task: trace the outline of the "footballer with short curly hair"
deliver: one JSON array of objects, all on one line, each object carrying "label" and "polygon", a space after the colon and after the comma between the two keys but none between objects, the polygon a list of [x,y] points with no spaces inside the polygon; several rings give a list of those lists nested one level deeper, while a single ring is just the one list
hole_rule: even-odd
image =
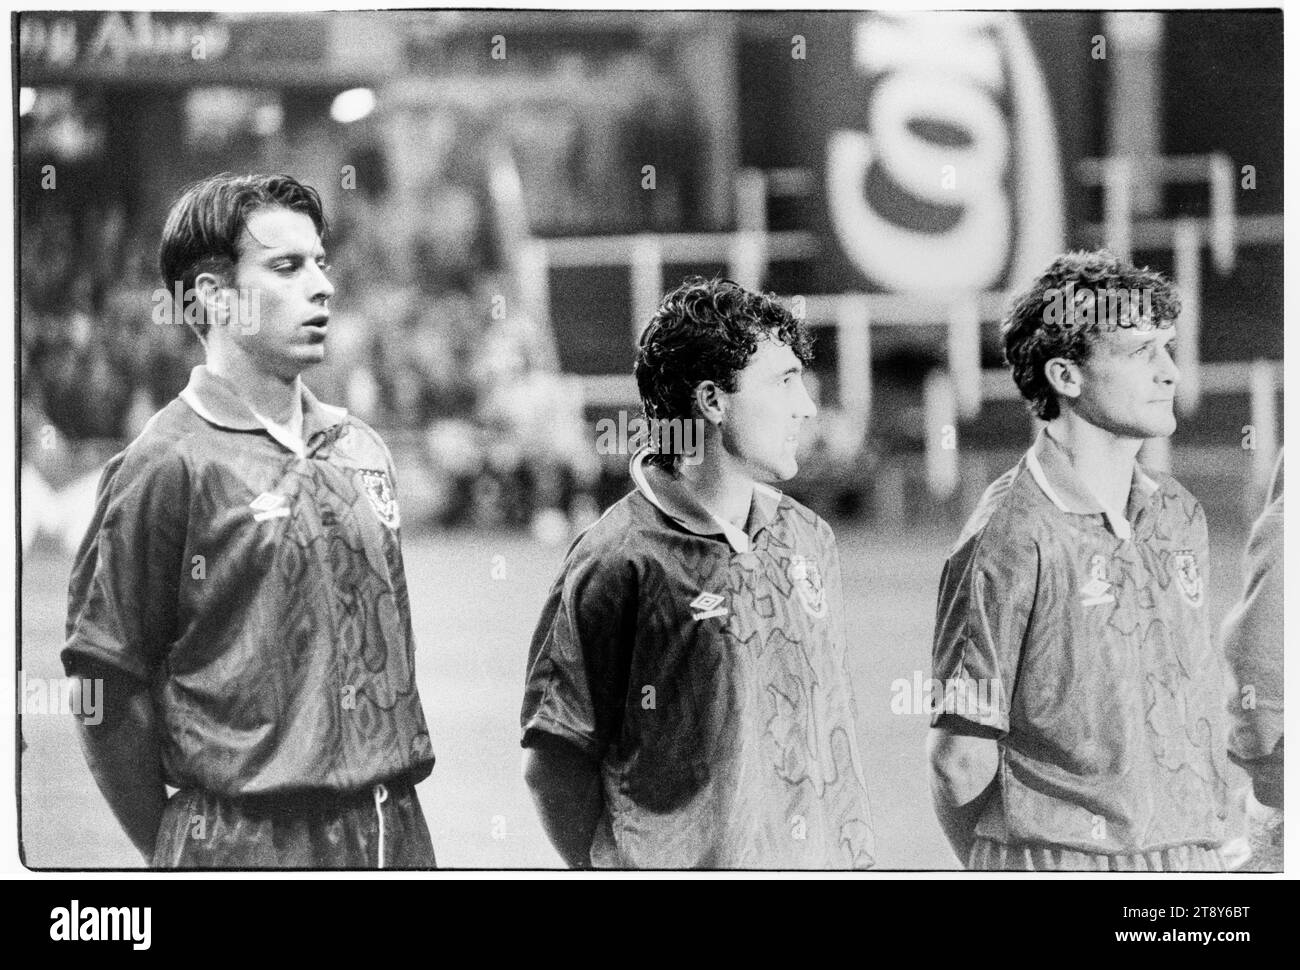
[{"label": "footballer with short curly hair", "polygon": [[1126,265],[1108,251],[1067,253],[1059,257],[1016,301],[1002,326],[1005,356],[1014,380],[1035,416],[1047,422],[1059,415],[1058,399],[1045,374],[1046,363],[1056,357],[1082,364],[1099,332],[1117,329],[1166,329],[1172,327],[1181,309],[1179,298],[1171,283],[1159,273]]},{"label": "footballer with short curly hair", "polygon": [[[774,299],[752,293],[728,281],[692,277],[667,295],[641,335],[634,369],[647,422],[684,421],[698,419],[693,393],[700,381],[711,380],[724,392],[735,393],[737,377],[757,351],[760,340],[773,340],[789,348],[802,367],[812,363],[812,337],[791,312]],[[672,468],[680,456],[663,449],[648,454],[646,462]]]},{"label": "footballer with short curly hair", "polygon": [[664,448],[639,450],[630,463],[634,489],[575,542],[550,593],[532,640],[521,720],[526,779],[549,837],[566,864],[577,867],[838,869],[871,866],[874,841],[862,770],[842,611],[838,554],[831,529],[819,517],[771,486],[796,474],[799,432],[817,410],[802,380],[811,349],[802,325],[776,301],[724,280],[694,277],[666,295],[641,339],[634,367],[645,413],[651,421],[699,421],[703,428],[698,451],[688,456]]},{"label": "footballer with short curly hair", "polygon": [[1200,504],[1173,477],[1144,468],[1136,460],[1143,442],[1175,431],[1173,401],[1179,373],[1173,358],[1179,300],[1166,279],[1102,251],[1061,255],[1016,301],[1002,329],[1006,356],[1021,394],[1046,425],[1019,463],[990,486],[945,564],[941,579],[933,648],[934,677],[945,686],[930,732],[931,785],[938,817],[962,865],[976,869],[1218,870],[1225,815],[1226,761],[1221,661],[1209,634],[1205,577],[1208,555],[1205,516]]}]

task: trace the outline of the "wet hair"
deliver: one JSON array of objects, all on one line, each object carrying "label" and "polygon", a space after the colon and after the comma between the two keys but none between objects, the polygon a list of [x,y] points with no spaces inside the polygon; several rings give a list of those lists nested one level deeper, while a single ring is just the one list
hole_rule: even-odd
[{"label": "wet hair", "polygon": [[[728,393],[736,391],[738,375],[757,351],[760,340],[775,340],[789,347],[805,366],[812,361],[812,339],[804,325],[771,294],[756,294],[727,279],[692,276],[665,296],[640,337],[634,369],[646,421],[690,420],[695,417],[694,391],[701,382],[712,381]],[[671,468],[675,456],[657,452],[647,458],[652,463]]]},{"label": "wet hair", "polygon": [[[187,187],[171,208],[163,229],[159,252],[159,268],[164,286],[173,294],[179,281],[184,299],[191,299],[197,277],[204,273],[211,273],[230,281],[239,258],[239,241],[249,217],[260,208],[278,207],[308,215],[322,239],[328,228],[320,197],[316,190],[285,174],[258,174],[236,175],[222,172]],[[194,327],[200,336],[205,336],[209,325],[205,322]]]},{"label": "wet hair", "polygon": [[1060,404],[1045,375],[1045,363],[1056,357],[1080,363],[1086,360],[1093,342],[1102,331],[1115,328],[1162,329],[1172,325],[1181,310],[1180,300],[1170,281],[1156,271],[1136,267],[1105,250],[1069,252],[1060,256],[1016,300],[1001,326],[1004,354],[1016,384],[1034,415],[1048,422],[1060,415]]}]

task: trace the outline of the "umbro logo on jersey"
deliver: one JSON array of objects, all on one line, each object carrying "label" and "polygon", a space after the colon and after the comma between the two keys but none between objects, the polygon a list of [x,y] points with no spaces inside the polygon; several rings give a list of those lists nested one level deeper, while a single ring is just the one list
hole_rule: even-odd
[{"label": "umbro logo on jersey", "polygon": [[689,604],[694,612],[692,618],[696,620],[701,620],[728,615],[728,609],[723,605],[724,597],[711,593],[702,593]]},{"label": "umbro logo on jersey", "polygon": [[1115,602],[1115,597],[1110,591],[1110,582],[1094,579],[1082,588],[1082,597],[1081,601],[1083,606],[1090,606],[1099,605]]},{"label": "umbro logo on jersey", "polygon": [[1115,602],[1115,597],[1110,591],[1111,584],[1107,579],[1107,561],[1105,556],[1095,554],[1090,561],[1090,581],[1081,590],[1082,595],[1081,600],[1083,606],[1101,605]]},{"label": "umbro logo on jersey", "polygon": [[274,518],[287,517],[290,513],[289,503],[286,496],[269,492],[264,492],[255,499],[249,506],[254,511],[254,521],[259,522]]}]

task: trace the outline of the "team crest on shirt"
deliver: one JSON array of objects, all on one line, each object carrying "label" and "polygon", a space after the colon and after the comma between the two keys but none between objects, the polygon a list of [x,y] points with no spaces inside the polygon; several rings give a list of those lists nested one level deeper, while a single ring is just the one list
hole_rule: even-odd
[{"label": "team crest on shirt", "polygon": [[1199,569],[1195,553],[1190,550],[1182,550],[1175,554],[1175,574],[1180,593],[1188,604],[1194,607],[1201,607],[1203,600],[1203,579]]},{"label": "team crest on shirt", "polygon": [[1089,573],[1091,579],[1081,590],[1081,602],[1083,606],[1090,606],[1101,605],[1116,602],[1107,575],[1107,565],[1105,557],[1100,555],[1095,555],[1091,557]]},{"label": "team crest on shirt", "polygon": [[801,555],[793,555],[787,568],[787,576],[791,582],[805,610],[812,616],[819,619],[826,616],[827,606],[822,578],[819,568],[815,562]]},{"label": "team crest on shirt", "polygon": [[388,474],[384,470],[361,469],[360,474],[366,495],[380,520],[391,529],[398,529],[400,522],[400,517],[397,503]]}]

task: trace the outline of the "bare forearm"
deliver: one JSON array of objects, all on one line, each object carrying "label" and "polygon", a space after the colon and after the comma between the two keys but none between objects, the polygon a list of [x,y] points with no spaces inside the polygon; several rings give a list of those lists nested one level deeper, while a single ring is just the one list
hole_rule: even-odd
[{"label": "bare forearm", "polygon": [[1274,750],[1269,756],[1253,761],[1242,763],[1251,778],[1254,797],[1264,806],[1279,809],[1283,808],[1284,770],[1283,741],[1279,740]]},{"label": "bare forearm", "polygon": [[604,809],[599,767],[576,752],[569,752],[558,746],[561,741],[525,750],[525,778],[544,829],[551,843],[570,868],[591,868],[590,852],[595,830]]},{"label": "bare forearm", "polygon": [[146,692],[117,694],[116,702],[109,701],[104,719],[96,726],[79,721],[78,730],[87,762],[96,783],[125,832],[147,861],[151,860],[166,800],[166,792],[159,755],[159,746],[151,707]]},{"label": "bare forearm", "polygon": [[975,838],[975,828],[994,790],[993,784],[973,800],[964,804],[954,804],[947,793],[941,790],[939,785],[932,783],[932,795],[935,811],[941,827],[962,866],[966,868]]},{"label": "bare forearm", "polygon": [[999,759],[998,744],[991,731],[971,734],[957,734],[940,727],[931,729],[928,741],[932,799],[940,826],[962,865],[967,866],[975,837],[975,828],[996,788],[996,776]]}]

